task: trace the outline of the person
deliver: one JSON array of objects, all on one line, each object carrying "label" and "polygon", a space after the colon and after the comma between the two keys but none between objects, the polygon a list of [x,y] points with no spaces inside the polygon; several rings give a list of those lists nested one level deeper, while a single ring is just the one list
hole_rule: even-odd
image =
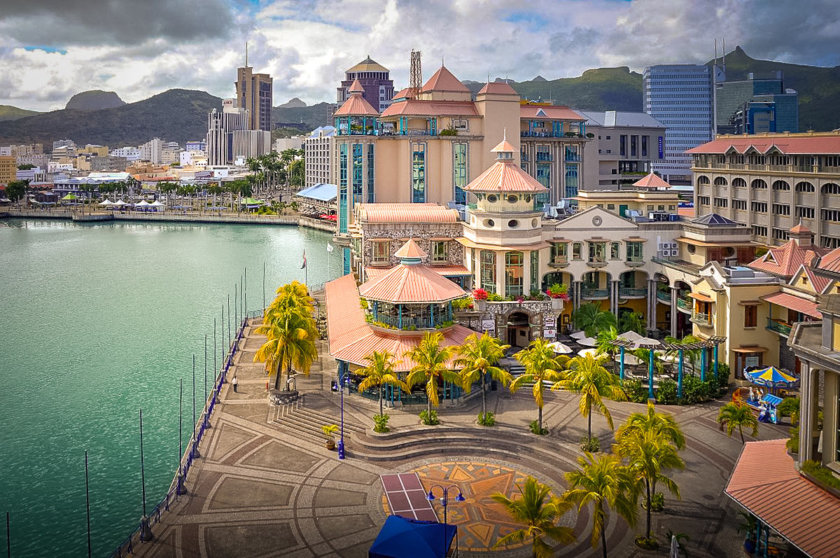
[{"label": "person", "polygon": [[236,376],[234,374],[234,376],[231,383],[233,387],[233,391],[236,393],[237,392],[238,380]]}]

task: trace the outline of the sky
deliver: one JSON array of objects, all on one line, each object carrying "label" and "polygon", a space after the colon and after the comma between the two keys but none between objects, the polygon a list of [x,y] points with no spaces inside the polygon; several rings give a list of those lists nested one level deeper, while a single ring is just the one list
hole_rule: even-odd
[{"label": "sky", "polygon": [[638,72],[648,65],[670,63],[703,63],[714,57],[714,38],[725,38],[728,51],[739,45],[753,58],[822,66],[840,66],[840,11],[836,0],[437,0],[57,0],[0,0],[0,103],[39,111],[61,109],[73,94],[92,89],[115,91],[125,102],[135,102],[172,88],[199,89],[220,97],[233,97],[236,68],[244,64],[246,40],[249,45],[249,65],[274,77],[274,105],[296,96],[308,103],[335,101],[335,91],[346,70],[369,55],[390,70],[397,89],[407,85],[410,50],[421,50],[424,79],[429,77],[443,62],[459,79],[480,81],[501,76],[520,81],[540,75],[548,79],[577,76],[589,68],[627,66]]}]

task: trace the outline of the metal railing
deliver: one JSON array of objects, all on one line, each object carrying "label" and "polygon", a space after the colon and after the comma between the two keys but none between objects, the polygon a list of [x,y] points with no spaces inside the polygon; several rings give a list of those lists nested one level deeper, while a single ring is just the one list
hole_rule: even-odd
[{"label": "metal railing", "polygon": [[670,304],[671,302],[671,295],[669,291],[667,291],[657,290],[656,295],[657,300],[661,301],[665,303]]},{"label": "metal railing", "polygon": [[707,326],[711,326],[711,319],[710,314],[706,313],[698,312],[693,312],[691,319],[694,323]]},{"label": "metal railing", "polygon": [[782,321],[771,318],[767,318],[767,322],[766,329],[779,333],[786,336],[790,335],[792,328],[792,326]]},{"label": "metal railing", "polygon": [[629,288],[619,287],[619,296],[625,298],[639,298],[647,296],[647,288]]},{"label": "metal railing", "polygon": [[581,290],[581,298],[588,299],[605,299],[609,297],[609,289],[597,289],[582,287]]}]

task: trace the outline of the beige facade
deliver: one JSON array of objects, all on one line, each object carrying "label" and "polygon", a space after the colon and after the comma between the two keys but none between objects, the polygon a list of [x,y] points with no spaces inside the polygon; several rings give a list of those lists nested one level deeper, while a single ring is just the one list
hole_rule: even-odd
[{"label": "beige facade", "polygon": [[580,191],[575,199],[580,210],[584,210],[594,207],[604,208],[621,216],[636,216],[649,217],[653,214],[661,214],[676,215],[679,202],[679,197],[677,193],[666,190],[635,190],[629,191],[625,190],[619,191],[613,190]]},{"label": "beige facade", "polygon": [[15,156],[0,156],[0,184],[8,184],[16,179],[17,165]]},{"label": "beige facade", "polygon": [[271,112],[273,97],[273,80],[269,74],[253,73],[253,68],[246,65],[237,69],[237,81],[235,81],[237,106],[248,111],[248,124],[247,129],[271,132]]}]

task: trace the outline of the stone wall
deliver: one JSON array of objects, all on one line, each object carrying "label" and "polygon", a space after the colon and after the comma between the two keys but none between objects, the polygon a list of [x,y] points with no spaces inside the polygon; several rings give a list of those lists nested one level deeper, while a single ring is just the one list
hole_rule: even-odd
[{"label": "stone wall", "polygon": [[452,240],[447,241],[447,260],[446,265],[465,265],[464,258],[464,247],[454,239],[462,236],[462,223],[412,224],[395,225],[391,224],[361,224],[363,257],[365,266],[371,265],[373,253],[373,239],[392,239],[390,243],[390,260],[389,265],[395,265],[400,262],[393,254],[400,249],[409,238],[413,238],[420,248],[430,255],[425,263],[431,263],[432,251],[432,238],[447,238]]}]

